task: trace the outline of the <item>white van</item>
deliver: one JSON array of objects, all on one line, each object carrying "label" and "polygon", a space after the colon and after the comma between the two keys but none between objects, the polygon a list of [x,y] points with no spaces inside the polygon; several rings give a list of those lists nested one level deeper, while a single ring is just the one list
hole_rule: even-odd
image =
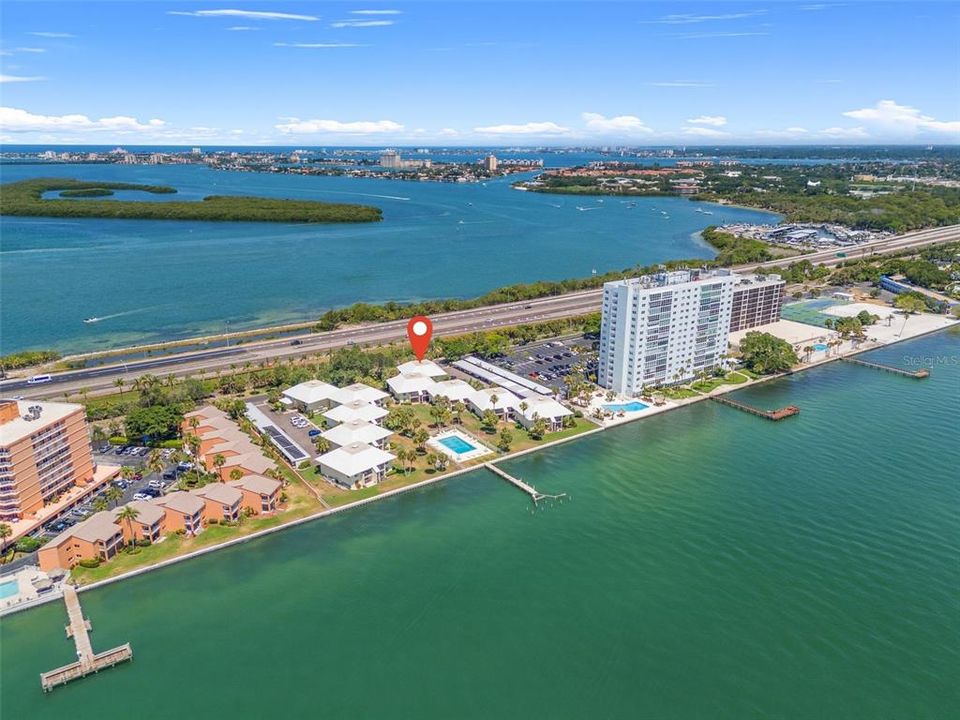
[{"label": "white van", "polygon": [[33,376],[27,380],[27,384],[40,384],[50,382],[52,381],[52,377],[48,374],[42,374]]}]

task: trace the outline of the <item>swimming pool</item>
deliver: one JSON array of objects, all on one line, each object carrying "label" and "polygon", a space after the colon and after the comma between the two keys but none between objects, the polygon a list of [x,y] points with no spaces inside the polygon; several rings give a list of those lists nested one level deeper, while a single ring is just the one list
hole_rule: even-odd
[{"label": "swimming pool", "polygon": [[647,409],[648,405],[638,401],[632,401],[628,403],[606,404],[601,406],[606,410],[616,413],[621,411],[628,412],[635,412]]},{"label": "swimming pool", "polygon": [[17,580],[13,580],[0,583],[0,599],[8,598],[17,595],[19,592],[19,585]]},{"label": "swimming pool", "polygon": [[461,455],[471,452],[477,449],[476,447],[458,435],[450,435],[446,437],[438,438],[438,442],[456,454]]},{"label": "swimming pool", "polygon": [[813,345],[814,349],[817,351],[825,351],[829,348],[826,344],[818,343]]}]

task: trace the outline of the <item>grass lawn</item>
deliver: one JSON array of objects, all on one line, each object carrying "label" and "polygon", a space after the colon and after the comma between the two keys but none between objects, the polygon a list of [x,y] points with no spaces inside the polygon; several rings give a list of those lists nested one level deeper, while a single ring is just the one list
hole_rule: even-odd
[{"label": "grass lawn", "polygon": [[725,384],[729,384],[734,385],[746,382],[751,379],[746,373],[739,371],[731,371],[725,378]]},{"label": "grass lawn", "polygon": [[684,387],[672,387],[670,388],[666,388],[656,391],[663,394],[666,398],[674,400],[686,399],[699,396],[699,393],[691,389]]}]

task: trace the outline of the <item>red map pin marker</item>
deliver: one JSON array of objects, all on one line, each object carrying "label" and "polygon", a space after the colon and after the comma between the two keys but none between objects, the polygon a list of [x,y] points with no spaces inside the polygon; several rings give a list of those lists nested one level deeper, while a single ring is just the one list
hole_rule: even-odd
[{"label": "red map pin marker", "polygon": [[410,343],[418,361],[422,361],[429,346],[432,335],[432,323],[429,318],[422,316],[415,316],[409,320],[407,327],[407,332]]}]

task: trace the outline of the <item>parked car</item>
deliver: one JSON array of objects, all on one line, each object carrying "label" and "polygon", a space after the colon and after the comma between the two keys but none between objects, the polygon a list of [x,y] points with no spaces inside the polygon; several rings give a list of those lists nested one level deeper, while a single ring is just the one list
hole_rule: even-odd
[{"label": "parked car", "polygon": [[162,496],[162,490],[155,488],[147,487],[141,492],[149,498],[156,498]]},{"label": "parked car", "polygon": [[151,499],[152,495],[148,495],[143,492],[139,492],[134,494],[133,499],[136,500],[146,500]]},{"label": "parked car", "polygon": [[162,478],[165,480],[174,480],[176,477],[176,472],[174,471],[167,471],[162,474]]},{"label": "parked car", "polygon": [[148,487],[152,488],[162,489],[165,485],[162,481],[155,479],[148,481]]},{"label": "parked car", "polygon": [[320,430],[315,428],[308,431],[308,436],[310,437],[314,437],[321,434]]}]

